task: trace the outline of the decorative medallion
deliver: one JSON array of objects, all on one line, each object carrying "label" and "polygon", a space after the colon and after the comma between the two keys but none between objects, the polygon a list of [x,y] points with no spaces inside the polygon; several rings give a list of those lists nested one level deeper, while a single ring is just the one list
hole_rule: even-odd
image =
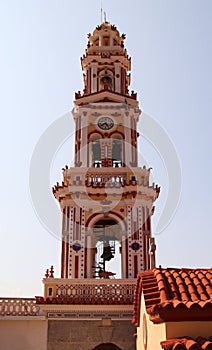
[{"label": "decorative medallion", "polygon": [[82,248],[81,244],[78,242],[74,242],[72,246],[72,248],[76,253],[80,251]]},{"label": "decorative medallion", "polygon": [[140,244],[138,242],[134,242],[131,244],[131,248],[135,251],[138,251],[140,248]]}]

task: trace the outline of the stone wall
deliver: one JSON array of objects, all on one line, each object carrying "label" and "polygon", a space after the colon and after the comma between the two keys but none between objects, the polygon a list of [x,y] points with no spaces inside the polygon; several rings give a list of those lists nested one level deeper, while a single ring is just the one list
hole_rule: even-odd
[{"label": "stone wall", "polygon": [[136,348],[135,343],[135,339],[133,335],[135,332],[135,328],[128,319],[124,321],[118,320],[103,319],[101,320],[90,320],[86,321],[80,320],[79,321],[75,320],[53,320],[48,322],[48,341],[47,350],[92,350],[100,344],[111,343],[115,345],[122,350],[132,350]]}]

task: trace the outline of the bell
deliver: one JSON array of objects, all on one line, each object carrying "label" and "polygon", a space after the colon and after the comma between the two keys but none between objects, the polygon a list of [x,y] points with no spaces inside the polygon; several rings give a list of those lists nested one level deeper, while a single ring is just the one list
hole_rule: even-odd
[{"label": "bell", "polygon": [[110,261],[113,257],[114,259],[114,256],[111,251],[111,248],[108,244],[108,246],[104,246],[103,251],[103,255],[102,253],[101,258],[105,260],[106,261]]}]

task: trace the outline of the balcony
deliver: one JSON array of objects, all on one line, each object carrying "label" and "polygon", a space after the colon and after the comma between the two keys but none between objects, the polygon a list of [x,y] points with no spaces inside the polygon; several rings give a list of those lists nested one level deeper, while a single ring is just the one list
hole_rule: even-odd
[{"label": "balcony", "polygon": [[44,298],[42,297],[36,297],[37,304],[64,304],[87,305],[133,305],[134,291],[136,280],[134,279],[72,279],[45,278],[43,281],[44,285],[45,294]]}]

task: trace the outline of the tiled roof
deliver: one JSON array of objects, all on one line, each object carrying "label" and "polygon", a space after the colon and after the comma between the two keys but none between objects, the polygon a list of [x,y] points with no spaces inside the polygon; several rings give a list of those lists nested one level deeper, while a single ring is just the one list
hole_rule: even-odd
[{"label": "tiled roof", "polygon": [[140,315],[140,307],[141,295],[143,291],[147,311],[150,316],[150,320],[156,323],[167,321],[194,320],[212,320],[212,269],[191,269],[181,268],[183,269],[170,268],[164,269],[160,268],[156,268],[138,274],[134,297],[134,323],[138,326]]},{"label": "tiled roof", "polygon": [[161,342],[161,347],[165,350],[212,350],[212,335],[211,337],[207,339],[202,337],[199,337],[195,339],[189,338],[191,337],[186,337],[171,339],[164,341]]}]

